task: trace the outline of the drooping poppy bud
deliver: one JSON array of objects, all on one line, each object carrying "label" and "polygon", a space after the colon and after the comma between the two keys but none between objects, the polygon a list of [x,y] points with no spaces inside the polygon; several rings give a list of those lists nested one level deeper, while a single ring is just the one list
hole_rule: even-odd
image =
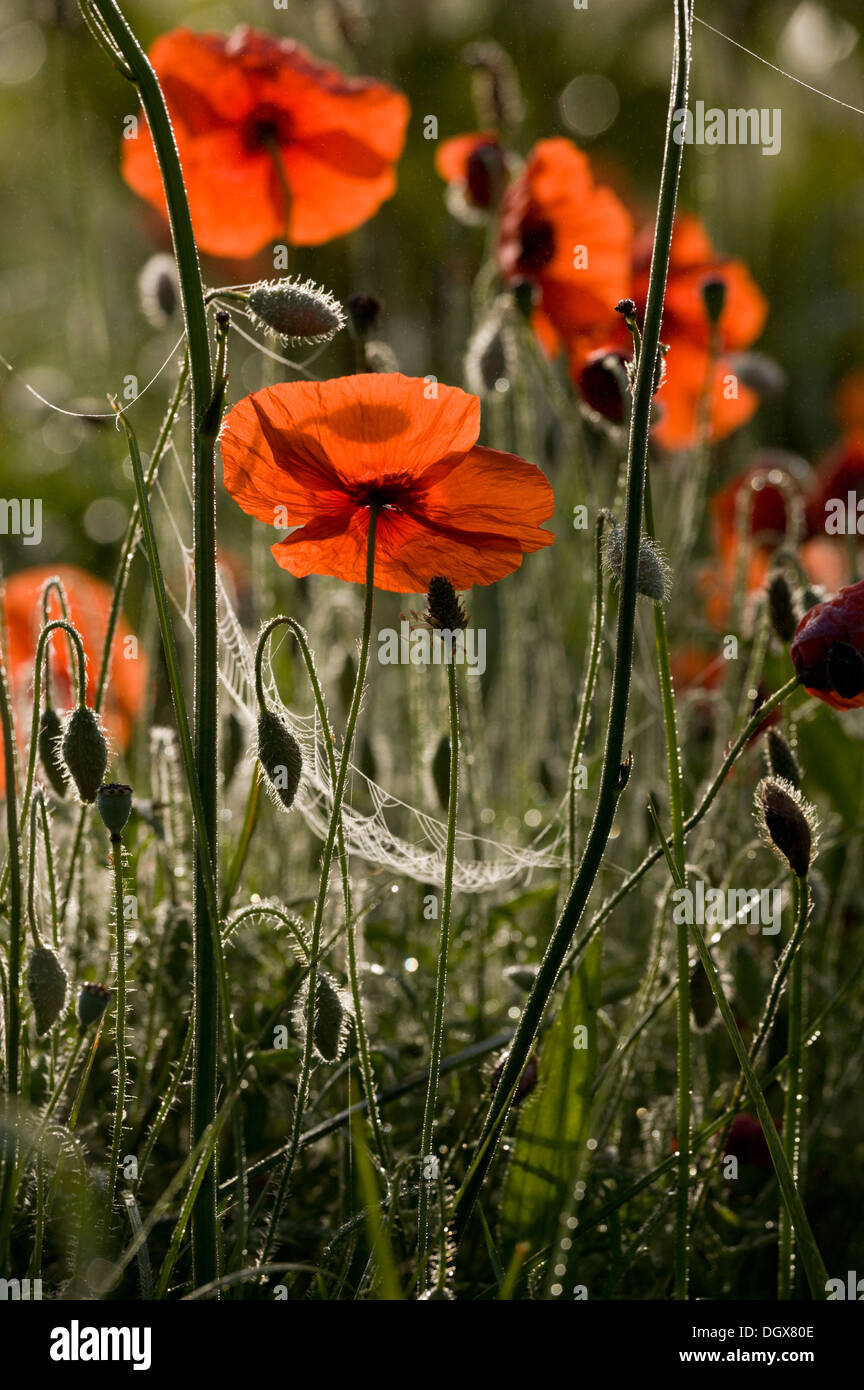
[{"label": "drooping poppy bud", "polygon": [[98,717],[89,706],[80,705],[74,709],[68,719],[62,742],[62,754],[67,769],[76,787],[81,801],[87,805],[93,802],[103,781],[108,762],[108,745]]},{"label": "drooping poppy bud", "polygon": [[38,740],[38,751],[43,770],[57,796],[62,799],[66,793],[66,777],[60,749],[62,737],[62,723],[56,711],[52,706],[43,710],[40,720]]},{"label": "drooping poppy bud", "polygon": [[298,742],[281,717],[274,710],[264,709],[258,715],[258,758],[272,788],[286,810],[290,810],[298,789],[302,771],[302,757]]},{"label": "drooping poppy bud", "polygon": [[785,859],[792,871],[801,879],[807,876],[813,855],[813,842],[816,819],[814,810],[802,797],[800,791],[790,783],[776,777],[762,779],[757,788],[755,799],[758,819],[766,842],[781,858]]},{"label": "drooping poppy bud", "polygon": [[791,657],[797,675],[809,693],[839,710],[844,710],[864,706],[864,580],[842,589],[833,600],[817,604],[806,613],[797,627],[791,649]]},{"label": "drooping poppy bud", "polygon": [[34,948],[29,961],[27,973],[27,986],[34,1010],[37,1035],[41,1036],[50,1031],[62,1012],[66,997],[67,975],[57,955],[51,948],[41,945]]}]

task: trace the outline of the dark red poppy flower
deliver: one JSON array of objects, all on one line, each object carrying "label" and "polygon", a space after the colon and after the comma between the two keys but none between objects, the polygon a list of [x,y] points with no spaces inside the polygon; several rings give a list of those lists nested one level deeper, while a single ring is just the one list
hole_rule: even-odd
[{"label": "dark red poppy flower", "polygon": [[796,673],[809,693],[841,711],[864,706],[864,580],[842,589],[834,599],[818,604],[807,612],[797,627],[791,648],[791,656]]},{"label": "dark red poppy flower", "polygon": [[319,382],[286,384],[262,390],[242,400],[225,418],[221,439],[225,486],[243,510],[272,525],[298,528],[271,548],[278,563],[295,575],[321,574],[361,583],[365,578],[370,506],[377,506],[375,587],[402,593],[423,593],[434,575],[445,575],[457,589],[489,584],[518,568],[523,556],[552,543],[554,537],[539,524],[553,515],[553,492],[542,471],[519,457],[476,445],[480,427],[480,400],[456,388],[394,373],[372,373]]},{"label": "dark red poppy flower", "polygon": [[562,341],[571,346],[577,341],[588,349],[599,346],[615,331],[614,305],[627,293],[630,277],[633,225],[629,213],[611,188],[596,185],[588,158],[568,140],[559,137],[537,143],[520,174],[511,184],[502,199],[497,260],[503,279],[511,285],[527,279],[536,286],[540,298],[534,325],[546,348],[558,350]]},{"label": "dark red poppy flower", "polygon": [[[29,737],[35,650],[42,623],[41,596],[47,579],[57,576],[61,581],[66,594],[70,619],[82,637],[91,685],[88,695],[92,703],[92,683],[99,671],[112,598],[111,590],[105,583],[75,566],[33,567],[11,575],[3,584],[2,600],[9,685],[18,729]],[[104,716],[109,733],[124,748],[130,740],[134,720],[143,705],[149,663],[121,616],[113,642],[109,670],[109,684]],[[48,639],[53,704],[60,710],[71,709],[74,699],[74,681],[66,636],[59,630]],[[62,616],[57,591],[50,591],[48,603],[49,621]],[[0,757],[0,794],[4,785],[2,762]]]},{"label": "dark red poppy flower", "polygon": [[[180,154],[198,245],[212,255],[234,258],[251,256],[281,236],[295,245],[319,244],[351,231],[372,216],[396,188],[394,165],[401,154],[409,112],[407,99],[389,86],[371,79],[346,77],[335,68],[318,62],[294,41],[275,39],[242,26],[227,36],[177,29],[159,38],[148,53],[166,97]],[[165,204],[156,156],[149,130],[143,122],[137,136],[123,141],[123,176],[134,191],[164,212]]]},{"label": "dark red poppy flower", "polygon": [[[743,1111],[734,1117],[724,1148],[724,1155],[736,1157],[740,1163],[758,1167],[770,1167],[772,1163],[770,1151],[760,1122],[757,1116]],[[778,1118],[773,1121],[778,1132],[782,1130],[782,1121]]]},{"label": "dark red poppy flower", "polygon": [[438,147],[435,157],[435,169],[452,191],[451,210],[458,214],[458,204],[475,213],[486,214],[497,205],[509,175],[509,159],[495,131],[464,134],[447,139]]},{"label": "dark red poppy flower", "polygon": [[[709,386],[710,438],[721,439],[747,421],[758,407],[758,394],[740,379],[730,355],[749,347],[760,335],[767,315],[767,303],[743,263],[719,258],[701,221],[690,214],[677,218],[672,241],[661,338],[669,347],[666,378],[657,396],[658,418],[653,433],[658,443],[671,450],[689,447],[698,439],[701,405]],[[649,227],[637,236],[633,250],[633,275],[627,294],[635,301],[641,323],[647,295],[653,232]],[[608,342],[590,343],[577,339],[569,344],[572,374],[577,384],[590,351],[604,346],[630,353],[632,344],[624,322],[618,317]],[[719,324],[720,355],[708,380],[711,367],[711,326],[703,296],[704,286],[711,282],[725,286],[724,305]]]},{"label": "dark red poppy flower", "polygon": [[[845,534],[848,521],[847,512],[848,493],[855,494],[852,504],[852,532],[857,535],[857,498],[864,498],[864,430],[856,430],[849,433],[822,459],[814,473],[807,497],[806,516],[809,534]],[[842,503],[839,530],[837,526],[837,509],[829,507],[831,501]]]}]

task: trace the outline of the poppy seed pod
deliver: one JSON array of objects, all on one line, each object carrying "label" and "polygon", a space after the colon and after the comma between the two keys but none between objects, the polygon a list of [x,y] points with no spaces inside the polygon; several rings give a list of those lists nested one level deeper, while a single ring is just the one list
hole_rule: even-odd
[{"label": "poppy seed pod", "polygon": [[258,758],[271,786],[287,811],[291,808],[297,792],[302,771],[302,757],[298,742],[280,716],[270,709],[259,712],[258,725]]},{"label": "poppy seed pod", "polygon": [[60,745],[62,738],[62,724],[57,712],[52,706],[43,710],[40,720],[38,740],[38,751],[43,770],[57,796],[62,799],[66,793],[66,782],[65,771],[60,751]]},{"label": "poppy seed pod", "polygon": [[294,344],[320,344],[328,341],[345,326],[346,317],[341,305],[330,293],[312,281],[287,278],[277,281],[262,281],[250,288],[246,300],[247,312],[252,319],[267,331]]},{"label": "poppy seed pod", "polygon": [[758,819],[766,842],[787,862],[791,870],[801,879],[807,876],[813,855],[813,835],[816,823],[814,810],[802,797],[800,792],[790,783],[774,776],[762,780],[757,787],[755,799]]},{"label": "poppy seed pod", "polygon": [[108,747],[98,716],[88,706],[80,705],[74,709],[68,719],[62,742],[62,753],[66,768],[76,786],[80,800],[87,805],[93,802],[103,781],[108,762]]},{"label": "poppy seed pod", "polygon": [[112,783],[101,786],[98,792],[96,802],[99,815],[112,838],[120,836],[127,823],[132,810],[133,796],[132,788],[125,784]]},{"label": "poppy seed pod", "polygon": [[110,1001],[111,991],[100,983],[86,982],[81,987],[78,998],[76,1011],[79,1023],[82,1030],[99,1021],[104,1014]]},{"label": "poppy seed pod", "polygon": [[48,947],[39,945],[32,951],[27,972],[27,986],[34,1010],[37,1035],[41,1036],[49,1032],[61,1013],[66,999],[67,975],[56,953]]}]

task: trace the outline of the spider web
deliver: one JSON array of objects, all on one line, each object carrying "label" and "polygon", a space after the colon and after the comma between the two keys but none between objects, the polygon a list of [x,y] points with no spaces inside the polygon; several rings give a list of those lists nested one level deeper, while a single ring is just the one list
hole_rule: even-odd
[{"label": "spider web", "polygon": [[[425,884],[444,887],[446,824],[387,791],[351,762],[342,815],[347,853]],[[563,800],[552,820],[535,835],[528,847],[516,846],[458,830],[453,887],[463,892],[476,893],[529,878],[535,871],[561,868],[564,859]],[[318,714],[299,715],[281,701],[268,650],[263,661],[263,683],[269,705],[280,713],[301,747],[304,775],[294,804],[313,832],[325,838],[333,803],[333,788]],[[256,727],[258,710],[254,674],[255,649],[239,620],[229,592],[220,575],[218,585],[219,678],[223,694],[239,719],[251,732]],[[185,589],[181,597],[169,590],[169,596],[190,635],[194,630],[194,550],[184,539],[178,520],[176,495],[169,501],[161,475],[150,501],[164,516],[159,545],[173,544],[175,561],[183,576]],[[191,532],[192,501],[188,480],[173,445],[168,452],[185,503]],[[364,812],[351,803],[359,788],[372,809]],[[396,833],[387,822],[388,810],[409,833]]]}]

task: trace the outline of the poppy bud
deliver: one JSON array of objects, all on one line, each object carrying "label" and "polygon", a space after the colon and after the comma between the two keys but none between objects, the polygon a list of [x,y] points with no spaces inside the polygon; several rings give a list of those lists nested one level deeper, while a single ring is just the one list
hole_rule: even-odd
[{"label": "poppy bud", "polygon": [[494,128],[519,126],[523,118],[523,106],[517,73],[511,58],[498,43],[492,40],[482,40],[468,44],[462,51],[462,59],[466,65],[474,70],[473,98],[481,126]]},{"label": "poppy bud", "polygon": [[80,705],[73,710],[67,722],[62,742],[62,753],[66,768],[76,786],[81,801],[87,805],[93,802],[102,783],[108,762],[108,746],[97,715],[88,706]]},{"label": "poppy bud", "polygon": [[349,330],[352,336],[361,341],[365,341],[377,326],[382,307],[381,301],[375,295],[360,293],[354,293],[346,300],[345,305],[348,315]]},{"label": "poppy bud", "polygon": [[622,423],[625,415],[625,401],[622,377],[626,377],[629,359],[624,352],[601,349],[590,354],[580,373],[577,384],[582,398],[589,407],[605,418],[616,424]]},{"label": "poppy bud", "polygon": [[450,741],[449,736],[445,734],[441,738],[436,748],[432,759],[431,768],[432,776],[439,803],[445,812],[449,806],[450,750]]},{"label": "poppy bud", "polygon": [[806,878],[813,854],[813,830],[815,826],[815,813],[792,784],[775,777],[762,779],[756,791],[757,816],[766,841],[788,863],[791,870],[800,878]]},{"label": "poppy bud", "polygon": [[138,278],[139,300],[143,314],[153,328],[162,328],[176,315],[180,302],[180,285],[175,259],[171,254],[159,253],[150,258],[143,267]]},{"label": "poppy bud", "polygon": [[785,644],[792,642],[798,621],[794,597],[788,581],[782,572],[777,572],[770,579],[767,590],[769,615],[772,627],[779,640]]},{"label": "poppy bud", "polygon": [[65,771],[60,753],[60,745],[62,737],[62,725],[59,717],[53,706],[43,710],[40,720],[38,740],[38,751],[43,770],[57,796],[61,799],[65,797],[66,789]]},{"label": "poppy bud", "polygon": [[708,319],[712,325],[717,325],[723,313],[725,307],[727,294],[727,287],[724,279],[718,276],[710,276],[703,281],[701,288],[702,297]]},{"label": "poppy bud", "polygon": [[519,988],[527,992],[534,986],[539,967],[530,965],[513,965],[505,968],[504,974],[507,979]]},{"label": "poppy bud", "polygon": [[502,313],[494,309],[484,318],[470,339],[465,356],[465,370],[466,384],[471,393],[482,397],[500,395],[508,390],[513,372],[513,347],[511,335]]},{"label": "poppy bud", "polygon": [[314,1029],[314,1040],[316,1049],[324,1061],[330,1062],[338,1060],[345,1042],[345,1009],[339,992],[326,974],[318,974],[316,984],[316,1005]]},{"label": "poppy bud", "polygon": [[[517,1085],[514,1097],[514,1104],[518,1104],[536,1088],[539,1067],[537,1054],[533,1054],[528,1060]],[[505,1059],[496,1066],[491,1076],[490,1083],[490,1093],[494,1096],[504,1070]]]},{"label": "poppy bud", "polygon": [[82,1030],[99,1021],[105,1013],[110,999],[111,991],[106,987],[98,983],[87,982],[82,985],[79,994],[77,1004],[77,1017]]},{"label": "poppy bud", "polygon": [[[655,601],[663,602],[668,596],[671,572],[663,553],[651,539],[643,535],[640,539],[637,581],[637,592]],[[620,583],[623,570],[624,552],[624,528],[611,520],[606,534],[604,556],[606,568],[616,581]]]},{"label": "poppy bud", "polygon": [[715,997],[709,980],[701,961],[698,961],[690,978],[690,1009],[696,1029],[703,1030],[707,1029],[713,1019],[717,1007]]},{"label": "poppy bud", "polygon": [[258,759],[273,789],[287,811],[291,808],[297,792],[302,771],[302,758],[299,744],[281,717],[272,710],[265,709],[258,716]]},{"label": "poppy bud", "polygon": [[252,287],[246,297],[247,312],[252,319],[270,333],[294,343],[320,344],[328,341],[345,326],[346,318],[342,307],[332,294],[312,281],[286,278],[278,281],[262,281]]},{"label": "poppy bud", "polygon": [[467,614],[451,581],[443,576],[435,576],[429,582],[427,601],[427,608],[424,614],[424,621],[432,628],[447,631],[453,631],[466,628],[468,621]]},{"label": "poppy bud", "polygon": [[66,997],[67,975],[56,953],[47,946],[37,946],[31,954],[27,974],[27,987],[34,1009],[37,1035],[42,1036],[50,1030],[62,1012]]},{"label": "poppy bud", "polygon": [[769,770],[772,775],[787,782],[796,789],[800,786],[801,770],[792,747],[780,731],[772,728],[767,733],[766,752]]},{"label": "poppy bud", "polygon": [[615,312],[619,314],[629,323],[630,320],[636,321],[637,307],[635,301],[631,298],[623,298],[615,306]]},{"label": "poppy bud", "polygon": [[97,795],[97,810],[103,823],[113,838],[119,838],[131,814],[133,798],[132,788],[128,785],[111,783],[101,786]]}]

